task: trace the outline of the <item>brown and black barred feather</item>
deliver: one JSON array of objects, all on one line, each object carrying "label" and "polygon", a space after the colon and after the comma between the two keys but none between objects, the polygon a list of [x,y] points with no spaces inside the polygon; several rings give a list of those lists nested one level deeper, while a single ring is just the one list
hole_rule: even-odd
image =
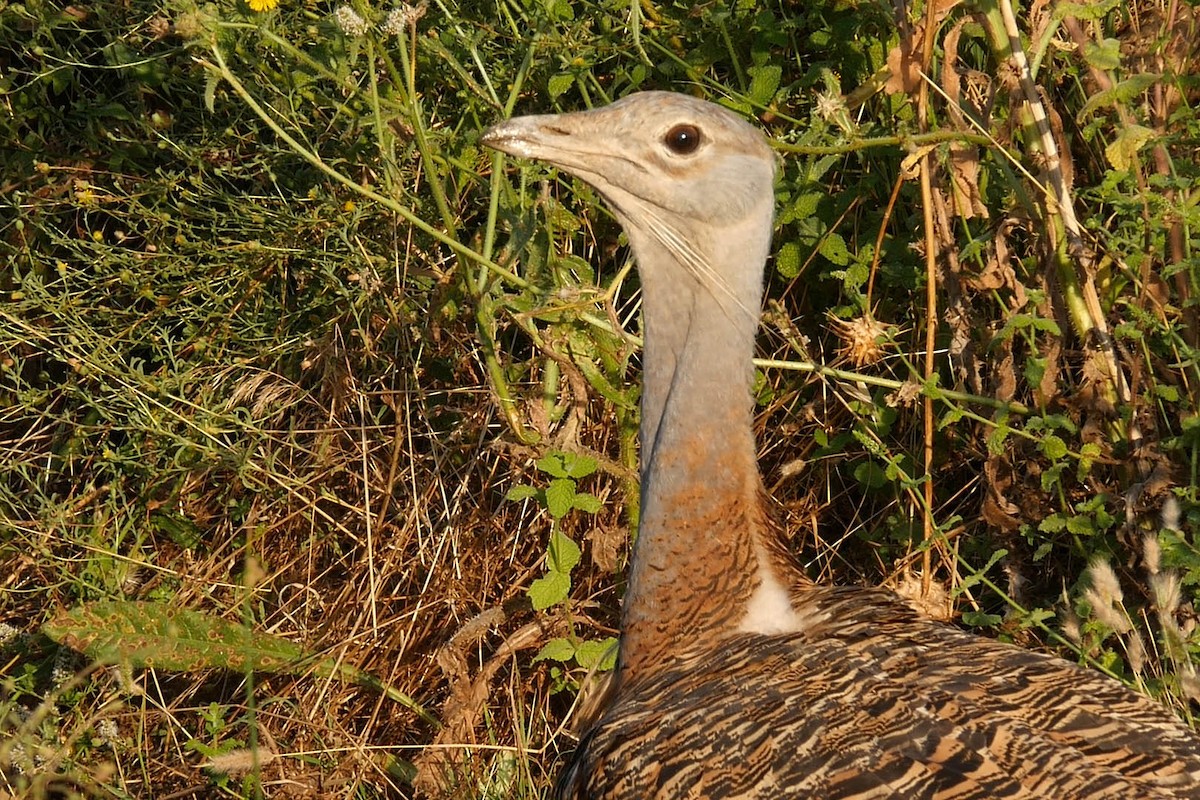
[{"label": "brown and black barred feather", "polygon": [[1094,672],[1053,657],[978,637],[919,617],[885,591],[851,588],[812,588],[803,601],[829,612],[830,623],[803,633],[771,636],[737,635],[681,656],[674,666],[619,690],[604,715],[585,735],[555,794],[562,800],[628,800],[632,798],[823,798],[875,798],[1081,800],[1200,798],[1200,750],[1196,737],[1163,707]]}]

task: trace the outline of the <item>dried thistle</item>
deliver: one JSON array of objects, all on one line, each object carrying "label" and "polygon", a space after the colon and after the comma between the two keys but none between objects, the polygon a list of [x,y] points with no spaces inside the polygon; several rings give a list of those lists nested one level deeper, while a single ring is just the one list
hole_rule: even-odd
[{"label": "dried thistle", "polygon": [[886,340],[887,331],[884,325],[878,321],[869,313],[849,321],[830,316],[834,332],[842,341],[837,353],[857,368],[879,362],[886,354],[880,342]]}]

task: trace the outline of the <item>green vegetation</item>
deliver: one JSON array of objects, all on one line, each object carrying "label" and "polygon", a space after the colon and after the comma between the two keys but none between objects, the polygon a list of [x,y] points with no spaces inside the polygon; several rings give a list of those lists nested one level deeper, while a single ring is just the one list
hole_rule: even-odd
[{"label": "green vegetation", "polygon": [[1200,696],[1194,604],[1200,589],[1200,129],[1196,15],[1187,3],[1062,3],[1013,9],[1008,0],[912,7],[902,21],[883,3],[786,4],[512,0],[468,7],[179,0],[69,5],[0,1],[0,797],[450,796],[541,797],[557,772],[578,687],[610,665],[627,546],[636,524],[638,285],[617,225],[588,188],[539,165],[509,163],[477,145],[482,129],[507,115],[595,106],[637,89],[666,88],[708,96],[761,121],[781,151],[778,230],[761,345],[759,437],[764,471],[798,557],[823,581],[886,583],[959,625],[1094,664],[1188,714]]}]

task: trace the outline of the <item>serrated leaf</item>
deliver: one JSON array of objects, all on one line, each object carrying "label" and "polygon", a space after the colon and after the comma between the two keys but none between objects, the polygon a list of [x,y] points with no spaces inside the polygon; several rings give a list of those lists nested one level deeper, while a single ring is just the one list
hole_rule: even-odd
[{"label": "serrated leaf", "polygon": [[792,211],[796,218],[807,218],[813,216],[817,211],[819,202],[826,196],[824,192],[805,192],[798,195],[792,204]]},{"label": "serrated leaf", "polygon": [[549,641],[541,648],[532,661],[536,662],[548,660],[563,663],[572,659],[576,653],[575,645],[567,638],[560,637]]},{"label": "serrated leaf", "polygon": [[575,495],[573,502],[574,508],[589,514],[594,514],[600,511],[602,507],[601,501],[595,496],[589,493],[580,493]]},{"label": "serrated leaf", "polygon": [[1082,123],[1099,108],[1107,106],[1116,106],[1128,104],[1153,85],[1161,82],[1162,76],[1157,74],[1143,73],[1138,73],[1125,80],[1121,81],[1108,90],[1095,93],[1090,96],[1076,116],[1077,121]]},{"label": "serrated leaf", "polygon": [[560,519],[566,515],[571,510],[576,493],[576,484],[574,480],[567,478],[555,478],[546,489],[547,508],[553,518]]},{"label": "serrated leaf", "polygon": [[505,499],[509,501],[520,501],[538,496],[539,491],[536,487],[525,484],[519,484],[511,487],[505,495]]},{"label": "serrated leaf", "polygon": [[615,667],[618,650],[618,640],[615,636],[598,640],[581,642],[575,648],[575,660],[582,668],[609,671]]},{"label": "serrated leaf", "polygon": [[616,387],[591,359],[577,357],[574,362],[584,376],[590,386],[608,400],[621,408],[630,409],[636,406],[634,396],[636,392],[636,387]]},{"label": "serrated leaf", "polygon": [[305,658],[306,652],[298,645],[283,638],[255,631],[249,627],[201,612],[182,609],[163,603],[111,601],[88,604],[63,611],[43,626],[43,632],[51,639],[79,651],[96,661],[179,672],[191,672],[212,668],[241,672],[248,670],[271,672],[288,671],[288,667]]},{"label": "serrated leaf", "polygon": [[558,453],[551,453],[538,460],[535,465],[538,470],[553,477],[560,478],[564,478],[568,476],[563,464],[562,454]]},{"label": "serrated leaf", "polygon": [[850,254],[844,239],[839,234],[831,232],[820,242],[819,249],[820,254],[832,263],[838,266],[846,266],[850,261]]},{"label": "serrated leaf", "polygon": [[1089,536],[1097,533],[1093,517],[1082,515],[1068,517],[1066,526],[1069,533],[1082,536]]},{"label": "serrated leaf", "polygon": [[781,67],[774,65],[766,65],[757,67],[752,67],[747,70],[751,75],[751,82],[748,93],[753,103],[760,105],[766,105],[770,103],[779,87],[782,73]]},{"label": "serrated leaf", "polygon": [[1037,527],[1039,531],[1045,533],[1056,533],[1062,531],[1066,526],[1066,521],[1062,514],[1055,513],[1041,520]]},{"label": "serrated leaf", "polygon": [[1105,147],[1105,157],[1113,168],[1122,171],[1128,171],[1136,161],[1138,153],[1144,145],[1156,136],[1155,130],[1139,125],[1128,125],[1123,127],[1114,140]]},{"label": "serrated leaf", "polygon": [[577,479],[590,475],[596,471],[598,465],[595,459],[589,456],[576,454],[564,454],[563,461],[566,470],[567,476]]},{"label": "serrated leaf", "polygon": [[792,242],[787,242],[780,249],[776,256],[775,263],[776,272],[781,276],[788,279],[796,277],[799,273],[802,263],[799,244]]},{"label": "serrated leaf", "polygon": [[978,571],[965,576],[954,590],[954,595],[959,596],[981,582],[995,564],[1008,555],[1007,549],[999,549],[990,556],[988,562]]},{"label": "serrated leaf", "polygon": [[534,609],[540,611],[555,605],[564,600],[569,595],[571,584],[570,577],[560,572],[552,571],[532,582],[527,592]]},{"label": "serrated leaf", "polygon": [[1043,470],[1040,477],[1040,484],[1043,491],[1049,492],[1052,488],[1060,483],[1062,475],[1068,465],[1068,462],[1057,462],[1047,469]]},{"label": "serrated leaf", "polygon": [[962,612],[962,621],[969,626],[978,627],[992,627],[1001,623],[1003,618],[998,615],[979,611],[968,611]]},{"label": "serrated leaf", "polygon": [[1086,42],[1082,50],[1085,61],[1091,66],[1100,70],[1111,71],[1120,68],[1120,43],[1118,39],[1109,38],[1098,42]]},{"label": "serrated leaf", "polygon": [[552,100],[558,98],[568,90],[569,90],[574,83],[574,77],[569,74],[557,74],[550,78],[547,85],[548,92]]},{"label": "serrated leaf", "polygon": [[1068,17],[1072,17],[1082,20],[1101,20],[1111,11],[1119,5],[1120,0],[1093,0],[1087,3],[1065,2],[1056,3],[1053,8],[1052,17],[1056,22]]},{"label": "serrated leaf", "polygon": [[206,669],[222,669],[237,672],[253,671],[299,675],[311,674],[355,683],[377,689],[435,725],[439,721],[412,698],[365,672],[335,659],[320,657],[292,641],[202,612],[179,608],[171,604],[139,601],[106,601],[87,604],[61,611],[41,628],[44,635],[59,644],[75,649],[94,661],[176,672],[194,672]]},{"label": "serrated leaf", "polygon": [[1044,455],[1052,461],[1057,461],[1066,456],[1068,452],[1068,448],[1066,444],[1059,436],[1051,434],[1045,437],[1040,443],[1040,448]]},{"label": "serrated leaf", "polygon": [[855,469],[853,474],[856,480],[861,484],[869,488],[876,489],[881,487],[886,484],[887,480],[885,471],[877,464],[872,461],[866,461],[858,465]]},{"label": "serrated leaf", "polygon": [[568,574],[581,561],[581,551],[578,545],[562,532],[556,530],[551,533],[548,549],[548,561],[550,570]]}]

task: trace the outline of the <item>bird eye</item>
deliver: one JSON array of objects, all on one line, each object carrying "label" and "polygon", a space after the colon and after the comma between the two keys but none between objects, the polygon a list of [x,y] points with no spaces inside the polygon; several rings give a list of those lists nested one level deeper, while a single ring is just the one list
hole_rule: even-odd
[{"label": "bird eye", "polygon": [[696,126],[689,124],[679,124],[670,129],[665,136],[663,141],[670,150],[679,155],[687,155],[696,151],[701,141],[701,132]]}]

